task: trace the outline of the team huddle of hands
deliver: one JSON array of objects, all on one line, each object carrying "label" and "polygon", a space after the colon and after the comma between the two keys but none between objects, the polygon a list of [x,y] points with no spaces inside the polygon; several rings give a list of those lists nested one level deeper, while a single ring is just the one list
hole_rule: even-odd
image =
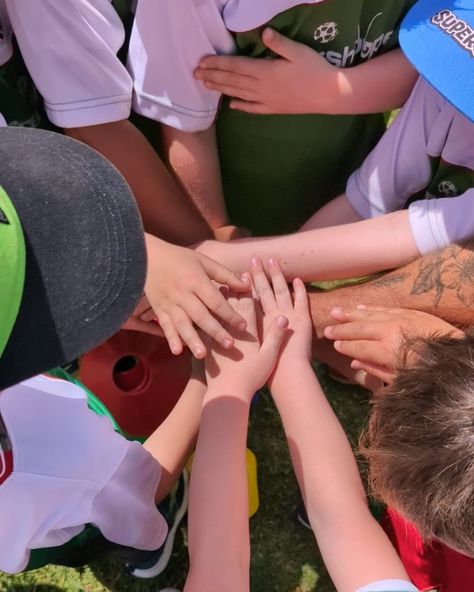
[{"label": "team huddle of hands", "polygon": [[[220,347],[220,351],[231,351],[248,329],[248,321],[240,310],[238,295],[244,296],[252,289],[263,306],[264,292],[261,279],[265,268],[272,279],[278,271],[279,280],[275,288],[281,292],[286,283],[277,262],[271,260],[263,264],[257,258],[248,263],[254,279],[247,273],[239,276],[220,263],[194,250],[168,244],[148,235],[147,242],[149,265],[145,294],[134,313],[124,328],[141,331],[165,337],[173,353],[178,356],[187,346],[196,359],[205,359],[209,352],[209,344],[213,342]],[[455,329],[445,321],[423,312],[396,308],[367,307],[362,304],[355,309],[347,310],[338,307],[331,310],[334,324],[326,327],[324,336],[333,342],[335,351],[352,358],[352,368],[374,377],[385,383],[392,383],[399,360],[398,352],[405,337],[421,337],[436,333],[445,334],[453,333]],[[226,287],[230,291],[228,296],[225,292]],[[297,279],[297,285],[304,285]]]}]

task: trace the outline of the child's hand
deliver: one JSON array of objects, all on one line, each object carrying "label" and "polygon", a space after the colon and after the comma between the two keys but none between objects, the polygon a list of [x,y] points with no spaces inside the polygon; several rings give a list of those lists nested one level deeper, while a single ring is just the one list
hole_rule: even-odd
[{"label": "child's hand", "polygon": [[232,292],[227,300],[233,307],[245,320],[247,324],[247,331],[239,332],[231,328],[229,330],[234,339],[235,346],[232,351],[226,351],[218,344],[214,342],[206,359],[206,371],[208,387],[221,395],[225,394],[243,398],[249,402],[256,390],[265,384],[273,369],[285,335],[288,324],[287,318],[282,314],[271,314],[271,319],[267,320],[262,343],[260,343],[257,325],[257,306],[250,291],[239,294]]},{"label": "child's hand", "polygon": [[339,308],[333,309],[332,316],[340,324],[326,327],[324,336],[334,341],[334,347],[340,353],[353,358],[351,365],[354,369],[363,371],[380,379],[387,384],[392,383],[395,377],[395,371],[399,361],[401,346],[406,338],[428,337],[432,335],[449,335],[462,337],[463,333],[458,329],[437,317],[420,311],[392,308],[374,307],[368,308],[362,306],[352,310],[346,310]]},{"label": "child's hand", "polygon": [[152,320],[146,321],[141,319],[142,317],[146,318],[152,313],[153,317],[155,316],[145,295],[143,296],[140,301],[135,310],[122,327],[123,330],[128,330],[142,332],[162,337],[164,336],[162,331],[157,323]]},{"label": "child's hand", "polygon": [[276,371],[283,365],[295,360],[303,360],[310,361],[311,357],[312,327],[307,294],[304,284],[301,280],[295,279],[293,283],[294,293],[294,304],[286,281],[277,261],[269,260],[267,266],[267,270],[272,282],[273,289],[270,285],[260,260],[252,259],[252,274],[254,289],[260,301],[264,314],[264,327],[276,317],[282,315],[288,318],[290,329],[287,333],[286,342],[282,350]]},{"label": "child's hand", "polygon": [[[263,31],[262,39],[266,46],[280,57],[276,59],[269,59],[229,56],[211,56],[203,58],[195,74],[196,78],[203,81],[207,88],[223,93],[233,98],[230,104],[232,108],[250,113],[263,114],[330,113],[334,95],[338,90],[338,69],[330,64],[314,50],[303,44],[290,40],[273,30],[268,28]],[[313,81],[314,87],[324,88],[324,92],[308,92],[308,81]]]},{"label": "child's hand", "polygon": [[150,235],[146,235],[148,258],[148,271],[145,292],[153,311],[143,314],[140,320],[149,321],[153,317],[157,318],[173,353],[177,355],[183,351],[183,343],[189,347],[195,357],[204,359],[207,350],[192,323],[226,349],[232,349],[235,339],[218,321],[223,320],[233,329],[245,330],[246,323],[243,317],[231,307],[213,281],[226,285],[236,291],[247,291],[250,286],[225,267],[202,254],[189,249],[169,244]]}]

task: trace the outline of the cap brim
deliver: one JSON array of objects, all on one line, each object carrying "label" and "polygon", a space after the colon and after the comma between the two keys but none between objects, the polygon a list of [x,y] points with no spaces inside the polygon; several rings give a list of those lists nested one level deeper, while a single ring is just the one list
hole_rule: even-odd
[{"label": "cap brim", "polygon": [[[400,46],[407,57],[416,69],[436,90],[458,110],[474,122],[474,58],[466,41],[472,33],[471,44],[474,48],[473,0],[421,0],[410,10],[402,23],[399,36]],[[435,15],[443,12],[453,14],[458,23],[464,22],[466,26],[461,32],[461,24],[457,24],[459,31],[454,29],[446,31],[439,23],[433,22]],[[451,27],[455,26],[454,19]]]},{"label": "cap brim", "polygon": [[16,210],[22,226],[26,249],[25,283],[19,313],[0,362],[0,390],[36,374],[73,360],[115,333],[130,315],[143,292],[146,264],[143,228],[135,202],[128,186],[117,170],[94,150],[69,138],[50,132],[21,128],[0,128],[0,180]]}]

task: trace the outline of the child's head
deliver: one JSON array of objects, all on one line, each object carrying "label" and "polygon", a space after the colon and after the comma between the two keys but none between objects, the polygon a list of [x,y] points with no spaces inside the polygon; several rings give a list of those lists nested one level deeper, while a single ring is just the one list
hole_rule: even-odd
[{"label": "child's head", "polygon": [[0,389],[5,389],[36,374],[73,360],[115,333],[132,312],[143,292],[146,268],[146,257],[142,226],[137,207],[129,188],[118,172],[98,153],[83,144],[61,135],[36,129],[11,127],[0,129]]},{"label": "child's head", "polygon": [[462,339],[444,338],[406,344],[417,353],[410,367],[399,371],[393,384],[375,395],[371,417],[363,441],[362,452],[369,462],[369,477],[372,489],[376,496],[398,511],[414,524],[427,539],[434,538],[467,555],[474,556],[474,332]]}]

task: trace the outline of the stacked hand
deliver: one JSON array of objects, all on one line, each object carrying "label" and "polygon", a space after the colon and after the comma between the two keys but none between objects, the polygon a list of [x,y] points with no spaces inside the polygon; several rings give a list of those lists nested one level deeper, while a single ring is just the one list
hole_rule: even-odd
[{"label": "stacked hand", "polygon": [[265,384],[273,370],[288,326],[288,320],[281,311],[273,310],[270,315],[264,317],[265,325],[262,336],[259,336],[258,326],[262,313],[259,303],[254,299],[252,292],[242,293],[231,292],[228,298],[228,303],[245,319],[247,326],[246,331],[242,332],[229,327],[229,331],[234,340],[234,348],[230,351],[223,348],[215,341],[209,344],[209,354],[206,360],[206,374],[209,387],[220,393],[244,398],[249,402],[255,391]]},{"label": "stacked hand", "polygon": [[337,308],[332,311],[332,316],[339,324],[326,327],[325,337],[334,341],[334,347],[339,353],[353,358],[351,365],[355,370],[360,370],[378,378],[388,384],[393,382],[402,351],[403,344],[406,339],[419,338],[427,338],[434,335],[451,335],[455,337],[462,337],[462,332],[450,324],[435,316],[419,311],[395,308],[367,307],[361,305],[357,309],[349,310]]}]

